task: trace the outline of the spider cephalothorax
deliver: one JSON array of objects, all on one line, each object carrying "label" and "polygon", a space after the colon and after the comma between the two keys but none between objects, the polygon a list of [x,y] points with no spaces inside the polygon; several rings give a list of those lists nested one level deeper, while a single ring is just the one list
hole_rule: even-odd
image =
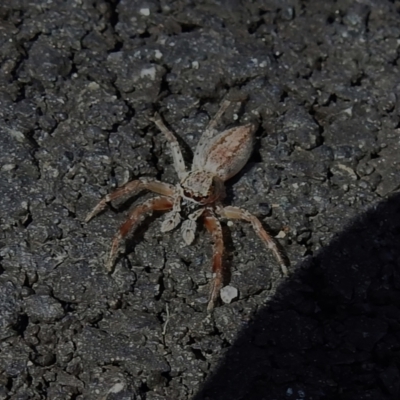
[{"label": "spider cephalothorax", "polygon": [[[158,114],[152,119],[169,141],[174,161],[174,166],[181,182],[175,186],[155,180],[143,178],[129,182],[112,193],[104,197],[87,217],[88,221],[106,207],[107,203],[121,197],[132,196],[142,190],[148,190],[160,195],[143,202],[131,211],[127,220],[121,226],[113,240],[107,268],[112,269],[118,253],[121,241],[134,229],[141,220],[144,214],[157,210],[168,211],[162,224],[161,231],[166,232],[176,228],[180,223],[183,238],[186,244],[191,244],[195,237],[197,221],[201,216],[207,229],[212,235],[214,242],[213,269],[214,276],[211,291],[208,309],[212,309],[223,285],[223,266],[222,259],[224,247],[221,226],[217,216],[229,219],[240,219],[251,223],[256,233],[273,252],[281,266],[283,273],[287,274],[288,259],[283,253],[279,245],[264,229],[261,223],[256,217],[245,210],[236,207],[228,206],[224,207],[221,202],[225,196],[224,182],[238,173],[246,163],[252,152],[254,139],[255,125],[249,124],[232,128],[219,133],[216,129],[218,121],[229,105],[230,101],[224,101],[218,112],[208,125],[195,150],[191,171],[187,172],[178,142],[173,134],[164,124]],[[182,222],[181,209],[182,201],[190,211],[186,219]]]},{"label": "spider cephalothorax", "polygon": [[201,170],[196,170],[188,173],[186,177],[182,180],[180,184],[182,188],[182,196],[186,199],[202,205],[213,203],[218,200],[222,199],[224,195],[224,187],[223,182],[219,177],[214,175],[213,173]]}]

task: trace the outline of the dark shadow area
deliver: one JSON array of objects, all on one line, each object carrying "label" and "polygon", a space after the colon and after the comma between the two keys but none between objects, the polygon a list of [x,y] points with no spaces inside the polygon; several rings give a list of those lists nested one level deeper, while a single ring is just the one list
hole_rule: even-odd
[{"label": "dark shadow area", "polygon": [[229,350],[219,368],[194,398],[196,400],[214,400],[333,399],[353,400],[370,399],[399,399],[400,392],[400,195],[396,194],[351,223],[335,240],[315,257],[298,267],[298,272],[290,277],[279,289],[273,299],[241,334],[235,343]]}]

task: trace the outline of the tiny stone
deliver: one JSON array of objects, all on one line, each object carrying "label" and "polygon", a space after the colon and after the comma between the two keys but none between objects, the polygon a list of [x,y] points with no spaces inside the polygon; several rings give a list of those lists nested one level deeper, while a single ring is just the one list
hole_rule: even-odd
[{"label": "tiny stone", "polygon": [[122,391],[125,387],[125,385],[123,383],[117,382],[109,391],[108,393],[118,393]]},{"label": "tiny stone", "polygon": [[282,229],[275,237],[279,239],[285,238],[286,236],[286,234]]},{"label": "tiny stone", "polygon": [[144,16],[149,16],[150,14],[150,9],[148,8],[144,8],[140,9],[140,14]]},{"label": "tiny stone", "polygon": [[2,166],[1,169],[2,172],[7,172],[12,170],[16,168],[16,165],[14,164],[6,164]]},{"label": "tiny stone", "polygon": [[140,73],[140,77],[143,78],[149,77],[151,80],[155,80],[156,74],[156,69],[153,67],[149,67],[151,68],[146,68],[142,69]]},{"label": "tiny stone", "polygon": [[232,286],[228,285],[221,289],[220,294],[221,299],[224,303],[228,304],[232,302],[232,300],[236,299],[238,296],[238,289]]}]

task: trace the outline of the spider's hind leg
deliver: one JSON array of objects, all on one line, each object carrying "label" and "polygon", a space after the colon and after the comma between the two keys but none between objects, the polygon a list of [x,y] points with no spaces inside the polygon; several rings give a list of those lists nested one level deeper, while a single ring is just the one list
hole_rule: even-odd
[{"label": "spider's hind leg", "polygon": [[214,116],[209,122],[206,128],[206,131],[211,131],[215,130],[216,127],[220,120],[222,116],[231,104],[232,102],[229,100],[224,100],[220,106],[219,110],[217,112]]},{"label": "spider's hind leg", "polygon": [[150,119],[158,128],[162,132],[169,143],[173,158],[174,163],[174,167],[177,173],[179,178],[182,179],[186,174],[186,168],[179,143],[177,139],[173,133],[169,130],[158,113],[154,113],[156,114]]}]

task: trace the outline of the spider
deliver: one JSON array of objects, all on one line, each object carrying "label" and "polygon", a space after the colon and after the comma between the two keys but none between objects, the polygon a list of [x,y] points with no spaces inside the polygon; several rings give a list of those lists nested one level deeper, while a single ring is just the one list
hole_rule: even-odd
[{"label": "spider", "polygon": [[221,202],[225,198],[224,182],[238,173],[247,162],[253,150],[255,125],[251,124],[234,127],[218,133],[216,127],[221,117],[232,102],[225,100],[216,114],[210,121],[199,141],[195,150],[191,171],[187,171],[177,139],[171,131],[166,127],[159,114],[155,114],[151,120],[165,136],[169,143],[173,158],[174,167],[178,175],[180,182],[174,186],[154,179],[142,178],[129,182],[104,197],[86,217],[86,223],[105,208],[108,203],[119,198],[131,197],[144,189],[160,195],[143,202],[130,211],[128,218],[120,227],[112,242],[110,254],[107,263],[107,269],[111,271],[119,253],[120,245],[123,239],[136,228],[146,215],[155,211],[168,211],[161,226],[161,232],[168,232],[177,227],[182,221],[181,211],[183,205],[188,217],[181,223],[181,231],[184,242],[189,245],[194,241],[196,230],[197,220],[201,217],[214,242],[212,267],[213,275],[208,306],[209,311],[213,309],[224,283],[224,270],[223,257],[224,247],[221,225],[218,218],[243,220],[250,223],[258,236],[273,253],[281,267],[283,274],[287,276],[287,268],[289,261],[278,242],[264,229],[259,219],[246,210],[232,206],[223,206]]}]

